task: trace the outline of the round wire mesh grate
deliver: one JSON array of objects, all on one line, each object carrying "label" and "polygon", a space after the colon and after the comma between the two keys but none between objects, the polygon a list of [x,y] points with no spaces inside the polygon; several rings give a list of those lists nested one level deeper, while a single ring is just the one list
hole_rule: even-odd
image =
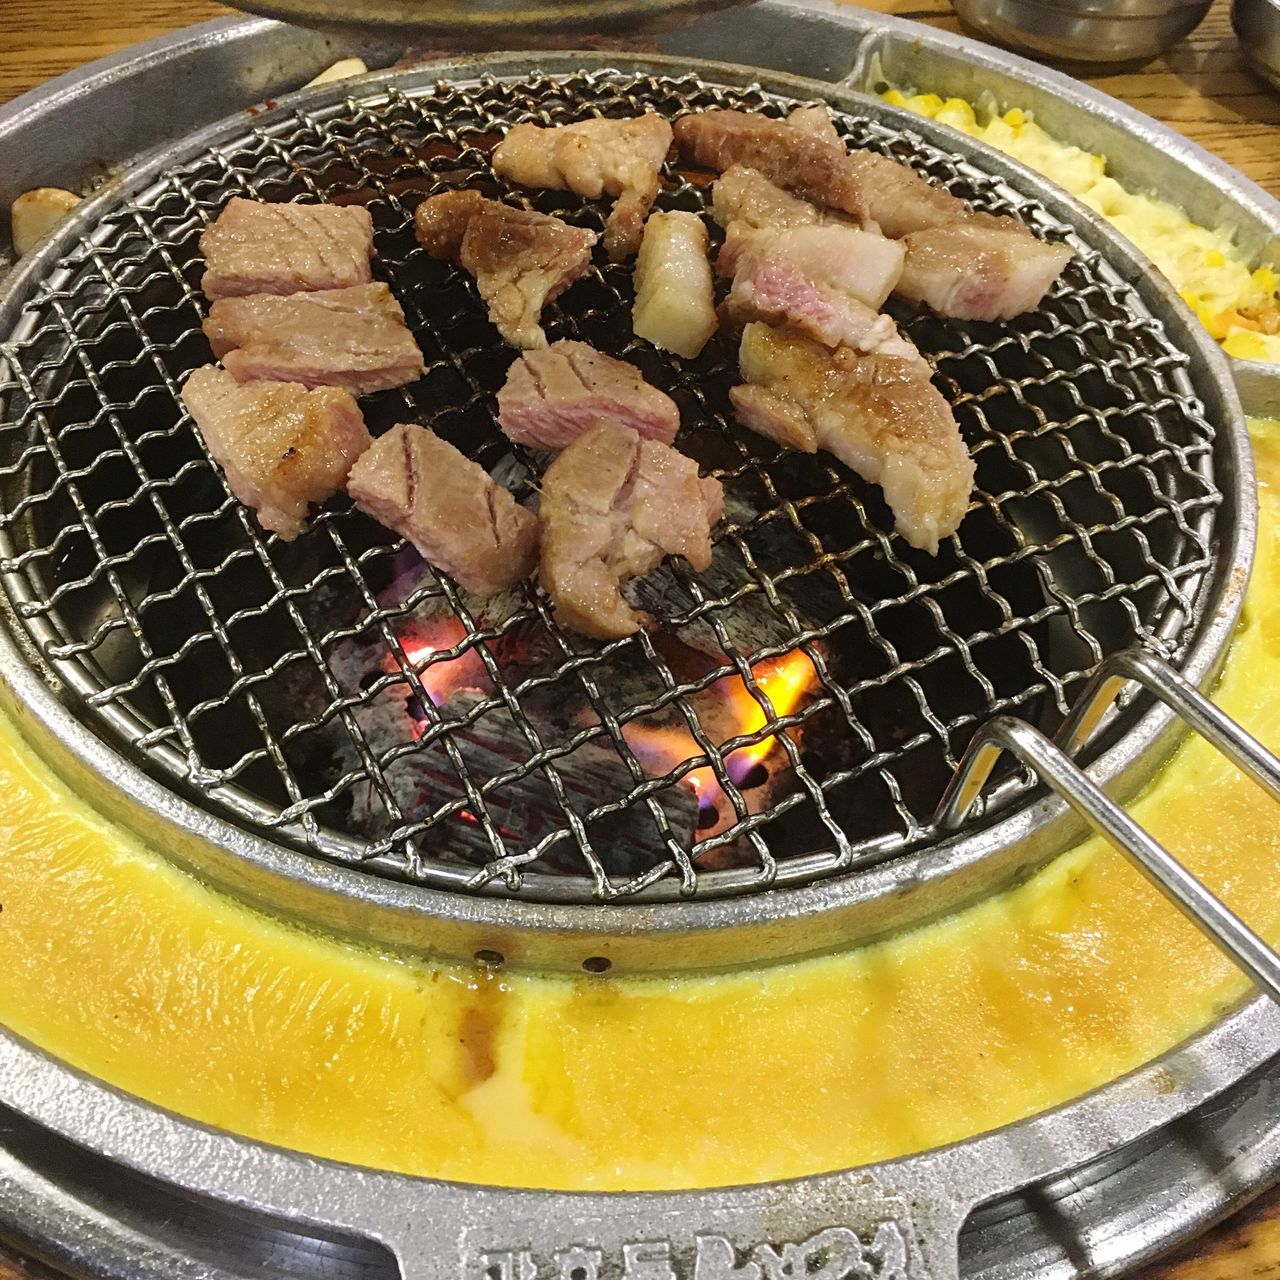
[{"label": "round wire mesh grate", "polygon": [[[603,71],[391,89],[255,124],[168,169],[140,194],[112,205],[27,300],[0,367],[3,573],[12,608],[51,677],[93,725],[157,774],[242,825],[326,857],[437,885],[583,902],[633,894],[711,897],[858,867],[932,841],[931,812],[974,726],[1001,710],[1053,726],[1101,657],[1136,640],[1176,659],[1204,611],[1222,496],[1212,478],[1213,435],[1185,372],[1187,361],[1132,287],[1033,199],[891,122],[874,107],[836,120],[849,141],[897,156],[982,209],[1013,213],[1077,247],[1077,257],[1041,310],[999,328],[897,313],[932,362],[977,462],[977,491],[959,534],[931,558],[897,539],[879,492],[827,458],[783,454],[734,426],[726,392],[736,379],[733,345],[716,338],[695,362],[665,357],[630,336],[631,266],[600,264],[544,313],[549,338],[574,337],[632,361],[682,406],[681,447],[726,484],[728,513],[707,575],[671,564],[636,589],[656,628],[603,647],[558,628],[537,589],[478,604],[339,497],[295,544],[266,537],[229,492],[177,399],[182,377],[211,358],[201,326],[199,234],[231,195],[364,202],[375,217],[378,275],[393,285],[428,361],[421,381],[362,402],[373,434],[398,421],[424,421],[527,497],[543,461],[507,443],[493,424],[494,396],[511,361],[466,279],[416,248],[411,213],[423,195],[463,185],[600,230],[607,209],[565,193],[512,190],[491,174],[487,152],[510,123],[731,106],[781,115],[796,103],[768,92],[658,75]],[[706,209],[706,179],[667,168],[659,208]],[[1009,775],[996,796],[1005,807],[1026,793],[1027,780]]]}]

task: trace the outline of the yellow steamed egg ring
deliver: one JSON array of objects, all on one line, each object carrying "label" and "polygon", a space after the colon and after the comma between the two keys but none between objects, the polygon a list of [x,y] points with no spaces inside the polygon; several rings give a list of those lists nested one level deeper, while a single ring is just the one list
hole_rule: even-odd
[{"label": "yellow steamed egg ring", "polygon": [[[207,889],[83,805],[5,724],[0,732],[0,973],[0,1022],[81,1069],[179,1113],[280,1145],[388,1169],[493,1183],[570,1188],[692,1187],[791,1176],[900,1155],[1013,1121],[1103,1084],[1193,1034],[1246,990],[1241,977],[1110,848],[1091,840],[1009,893],[913,933],[843,955],[719,977],[612,979],[496,975],[379,955],[300,932]],[[1134,812],[1179,851],[1191,868],[1268,936],[1280,939],[1280,811],[1202,743],[1186,744]],[[1268,743],[1280,744],[1280,424],[1253,424],[1262,498],[1256,573],[1218,698]]]}]

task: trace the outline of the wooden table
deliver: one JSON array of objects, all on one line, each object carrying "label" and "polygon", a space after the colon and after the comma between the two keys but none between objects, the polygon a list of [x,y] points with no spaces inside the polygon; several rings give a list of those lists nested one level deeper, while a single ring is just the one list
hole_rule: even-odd
[{"label": "wooden table", "polygon": [[[1167,55],[1138,70],[1089,78],[1089,82],[1164,122],[1214,152],[1272,192],[1280,195],[1280,97],[1266,89],[1246,68],[1230,26],[1227,0],[1216,0],[1212,10],[1196,32]],[[178,27],[229,14],[230,10],[208,0],[69,0],[54,6],[46,0],[0,0],[0,103],[76,65]],[[1160,1267],[1145,1271],[1138,1280],[1280,1280],[1280,1189]],[[868,6],[953,30],[958,25],[948,6],[938,0],[867,0]],[[49,1275],[43,1268],[0,1256],[0,1280]]]}]

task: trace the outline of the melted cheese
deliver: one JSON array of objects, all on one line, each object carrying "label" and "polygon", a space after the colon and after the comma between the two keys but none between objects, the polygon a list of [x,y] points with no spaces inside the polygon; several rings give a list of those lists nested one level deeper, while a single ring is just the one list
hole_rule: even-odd
[{"label": "melted cheese", "polygon": [[[380,955],[304,933],[208,890],[93,812],[5,724],[0,735],[0,1022],[88,1072],[183,1114],[288,1147],[385,1168],[490,1183],[577,1188],[685,1187],[784,1177],[895,1156],[1013,1121],[1105,1083],[1195,1033],[1247,991],[1243,978],[1116,853],[1092,839],[1014,890],[915,932],[841,955],[725,976],[639,980],[498,975]],[[1201,742],[1187,743],[1133,811],[1254,926],[1280,941],[1280,809]],[[1218,700],[1274,747],[1280,737],[1280,424],[1255,424],[1262,517],[1258,564]]]}]

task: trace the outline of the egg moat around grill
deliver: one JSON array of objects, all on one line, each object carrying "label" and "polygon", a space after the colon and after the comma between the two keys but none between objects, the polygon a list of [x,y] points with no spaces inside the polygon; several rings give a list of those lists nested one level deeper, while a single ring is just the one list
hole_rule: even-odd
[{"label": "egg moat around grill", "polygon": [[[412,210],[423,197],[465,186],[599,230],[609,202],[517,188],[494,176],[489,151],[510,123],[728,107],[783,114],[801,99],[684,74],[614,70],[416,85],[235,121],[110,204],[25,298],[0,376],[0,557],[17,627],[85,727],[220,822],[328,865],[454,892],[587,905],[635,896],[701,903],[812,882],[932,848],[934,807],[972,731],[1001,711],[1054,728],[1104,655],[1139,642],[1179,660],[1204,639],[1236,513],[1206,386],[1147,278],[1126,279],[1113,243],[1027,180],[997,177],[969,143],[931,141],[874,101],[833,116],[848,141],[897,157],[982,210],[1018,216],[1077,255],[1038,311],[995,327],[894,313],[931,362],[977,465],[976,490],[961,529],[933,558],[897,538],[880,492],[828,457],[783,453],[735,424],[727,393],[738,377],[733,341],[717,336],[693,362],[662,355],[630,332],[631,265],[598,262],[544,313],[551,338],[574,337],[632,362],[681,406],[680,447],[726,486],[726,512],[706,574],[672,563],[636,587],[657,628],[601,647],[559,627],[546,596],[532,587],[479,606],[339,496],[294,543],[266,537],[232,495],[179,402],[183,378],[211,357],[202,329],[200,234],[231,196],[363,202],[374,217],[377,273],[393,286],[427,361],[420,381],[361,401],[375,435],[398,421],[425,421],[527,499],[545,463],[497,431],[493,403],[510,361],[464,273],[429,258],[412,236]],[[667,164],[657,207],[707,213],[709,177]],[[987,816],[1028,803],[1028,781],[1009,769]],[[1113,741],[1138,722],[1133,705],[1118,715]]]},{"label": "egg moat around grill", "polygon": [[[92,796],[71,794],[8,722],[0,735],[0,1023],[87,1072],[176,1112],[281,1146],[392,1170],[497,1184],[585,1189],[711,1186],[792,1176],[910,1153],[1012,1122],[1098,1087],[1193,1035],[1246,994],[1244,979],[1117,852],[1091,838],[1013,889],[909,933],[840,954],[710,977],[551,977],[382,955],[277,922],[205,887],[94,810]],[[1280,809],[1202,742],[1185,743],[1131,811],[1267,939],[1280,943]],[[1214,699],[1274,750],[1280,732],[1280,423],[1253,423],[1261,502],[1258,551],[1246,606]]]}]

